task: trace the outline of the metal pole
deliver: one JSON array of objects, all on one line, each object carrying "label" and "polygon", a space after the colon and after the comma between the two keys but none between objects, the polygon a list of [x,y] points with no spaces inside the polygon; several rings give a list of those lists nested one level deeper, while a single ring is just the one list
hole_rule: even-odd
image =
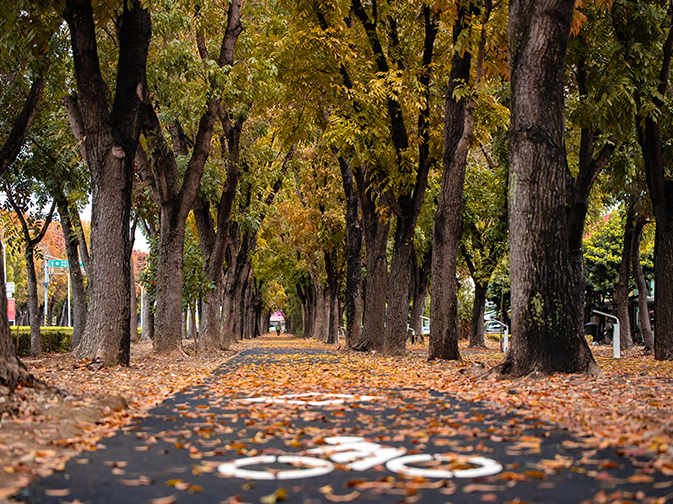
[{"label": "metal pole", "polygon": [[620,329],[619,320],[616,316],[612,315],[602,312],[594,310],[593,313],[614,319],[616,321],[613,325],[613,356],[616,360],[620,358]]},{"label": "metal pole", "polygon": [[44,276],[45,274],[44,283],[44,327],[48,326],[47,325],[48,298],[48,285],[49,281],[48,262],[48,256],[44,256],[45,271]]},{"label": "metal pole", "polygon": [[68,327],[72,327],[71,320],[71,283],[70,272],[70,268],[68,268],[68,315],[67,319]]}]

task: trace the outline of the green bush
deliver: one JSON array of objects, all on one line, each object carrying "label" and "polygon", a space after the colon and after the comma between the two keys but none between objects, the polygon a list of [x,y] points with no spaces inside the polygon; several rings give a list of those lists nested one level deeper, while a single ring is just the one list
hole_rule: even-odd
[{"label": "green bush", "polygon": [[[72,328],[66,327],[41,327],[42,349],[42,353],[61,353],[70,351],[71,347],[72,332]],[[26,326],[12,326],[11,329],[18,355],[22,357],[30,356],[30,327]]]}]

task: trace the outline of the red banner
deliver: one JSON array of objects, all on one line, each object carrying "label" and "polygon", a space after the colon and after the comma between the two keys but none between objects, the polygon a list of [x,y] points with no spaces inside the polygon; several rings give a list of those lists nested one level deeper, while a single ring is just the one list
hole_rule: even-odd
[{"label": "red banner", "polygon": [[9,322],[14,322],[15,320],[15,299],[11,298],[7,300],[7,317]]}]

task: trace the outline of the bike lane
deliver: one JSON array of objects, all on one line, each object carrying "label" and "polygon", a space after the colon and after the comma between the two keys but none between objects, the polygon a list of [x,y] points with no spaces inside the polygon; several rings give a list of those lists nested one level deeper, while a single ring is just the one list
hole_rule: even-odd
[{"label": "bike lane", "polygon": [[648,458],[622,457],[613,450],[586,450],[581,442],[556,426],[488,402],[466,402],[444,392],[415,389],[411,383],[403,387],[380,389],[376,367],[349,369],[339,355],[315,349],[250,348],[226,362],[200,385],[180,392],[113,437],[103,440],[104,449],[84,453],[68,462],[64,471],[36,481],[16,498],[27,503],[89,502],[93,503],[170,502],[208,503],[229,502],[270,503],[283,501],[307,504],[322,502],[508,502],[581,503],[603,491],[608,495],[620,490],[622,498],[645,502],[670,493],[671,482],[651,468]]}]

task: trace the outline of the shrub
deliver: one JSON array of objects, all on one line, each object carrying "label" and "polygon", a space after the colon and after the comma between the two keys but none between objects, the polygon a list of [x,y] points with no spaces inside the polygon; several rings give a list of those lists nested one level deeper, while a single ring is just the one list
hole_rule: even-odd
[{"label": "shrub", "polygon": [[[42,349],[42,353],[61,353],[70,351],[71,347],[72,332],[72,328],[66,327],[41,327]],[[26,326],[12,326],[11,329],[18,355],[22,357],[30,356],[30,327]]]}]

